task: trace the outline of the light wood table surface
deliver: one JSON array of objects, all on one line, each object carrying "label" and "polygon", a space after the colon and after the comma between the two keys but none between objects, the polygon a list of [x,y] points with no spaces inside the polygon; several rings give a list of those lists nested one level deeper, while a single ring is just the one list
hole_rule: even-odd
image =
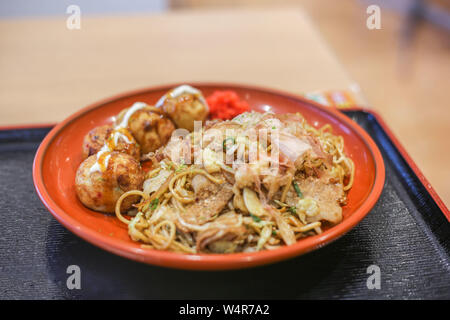
[{"label": "light wood table surface", "polygon": [[[184,10],[161,14],[105,17],[81,17],[81,30],[67,30],[66,17],[0,20],[0,125],[58,122],[82,107],[101,99],[127,90],[175,82],[208,81],[223,81],[266,86],[296,93],[304,93],[319,90],[330,90],[355,88],[355,83],[338,61],[309,18],[300,8],[276,9],[243,8],[239,9]],[[390,126],[400,128],[405,116],[387,119]],[[436,178],[439,193],[449,184]],[[433,177],[433,167],[426,170],[427,176],[429,171]]]},{"label": "light wood table surface", "polygon": [[127,17],[81,17],[81,30],[67,30],[65,18],[38,20],[13,20],[0,22],[0,125],[21,123],[54,122],[60,121],[78,109],[97,100],[131,89],[174,82],[207,81],[224,81],[262,85],[299,93],[322,89],[342,89],[348,87],[352,82],[322,41],[307,17],[299,10],[253,10],[191,11]]}]

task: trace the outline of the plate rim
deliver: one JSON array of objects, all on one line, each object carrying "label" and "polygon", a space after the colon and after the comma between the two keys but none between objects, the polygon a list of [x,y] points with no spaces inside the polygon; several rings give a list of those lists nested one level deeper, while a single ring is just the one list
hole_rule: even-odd
[{"label": "plate rim", "polygon": [[273,250],[269,250],[252,253],[220,254],[184,254],[138,248],[134,248],[82,225],[54,202],[44,183],[42,171],[44,157],[49,146],[57,135],[69,124],[90,111],[101,107],[108,103],[135,95],[153,91],[168,90],[183,83],[172,83],[126,91],[100,100],[80,109],[59,123],[48,133],[39,146],[33,161],[33,180],[36,192],[44,205],[56,219],[66,228],[73,233],[92,244],[105,250],[126,258],[149,264],[180,269],[199,270],[220,270],[245,268],[268,264],[296,257],[324,246],[338,239],[356,226],[371,210],[378,200],[384,187],[385,177],[385,168],[383,159],[377,146],[370,136],[355,122],[335,108],[323,106],[314,101],[292,93],[276,89],[244,84],[221,82],[188,82],[195,87],[220,87],[246,89],[281,96],[305,103],[326,113],[350,127],[359,135],[370,151],[375,164],[375,177],[372,188],[367,197],[358,209],[354,211],[350,217],[328,230],[326,235],[317,235],[303,239],[290,246],[286,246]]}]

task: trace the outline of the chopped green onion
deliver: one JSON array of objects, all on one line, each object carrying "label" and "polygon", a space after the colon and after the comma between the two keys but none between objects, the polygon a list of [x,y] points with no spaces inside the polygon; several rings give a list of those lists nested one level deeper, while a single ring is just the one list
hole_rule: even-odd
[{"label": "chopped green onion", "polygon": [[159,203],[159,200],[160,199],[156,198],[152,200],[148,205],[146,210],[145,211],[149,210],[154,211],[157,207]]},{"label": "chopped green onion", "polygon": [[228,140],[231,140],[233,145],[236,143],[236,139],[233,137],[229,137],[223,140],[223,150],[226,150],[227,149],[226,145]]},{"label": "chopped green onion", "polygon": [[296,207],[294,206],[292,206],[287,209],[291,214],[296,214],[297,212],[296,211]]},{"label": "chopped green onion", "polygon": [[173,166],[171,162],[167,161],[163,161],[159,164],[161,164],[162,168],[172,170]]},{"label": "chopped green onion", "polygon": [[157,198],[156,198],[152,200],[151,205],[151,210],[154,211],[157,207],[159,203],[159,199]]},{"label": "chopped green onion", "polygon": [[252,214],[250,214],[252,218],[255,222],[260,222],[261,221],[261,217],[260,219],[259,217]]},{"label": "chopped green onion", "polygon": [[276,230],[272,230],[272,235],[274,236],[278,235],[277,234]]},{"label": "chopped green onion", "polygon": [[303,194],[300,189],[296,181],[293,181],[293,185],[296,193],[297,193],[298,197],[303,198]]},{"label": "chopped green onion", "polygon": [[188,167],[184,164],[180,166],[176,169],[175,173],[176,171],[177,173],[181,171],[186,167]]},{"label": "chopped green onion", "polygon": [[183,158],[181,162],[181,163],[177,168],[175,171],[177,173],[181,171],[187,167],[186,163],[185,165]]}]

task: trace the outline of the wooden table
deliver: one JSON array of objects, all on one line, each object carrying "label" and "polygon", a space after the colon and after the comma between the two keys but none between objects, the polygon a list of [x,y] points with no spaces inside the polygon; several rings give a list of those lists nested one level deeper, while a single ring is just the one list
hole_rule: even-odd
[{"label": "wooden table", "polygon": [[308,18],[301,11],[273,10],[188,11],[155,15],[141,15],[130,17],[81,17],[81,30],[67,30],[65,17],[41,20],[18,20],[0,21],[0,125],[60,121],[78,109],[97,100],[131,89],[173,82],[208,81],[226,81],[262,85],[299,93],[323,89],[341,89],[349,87],[352,82],[318,35]]},{"label": "wooden table", "polygon": [[[299,9],[229,9],[168,12],[164,14],[104,17],[81,17],[81,30],[67,30],[65,17],[41,19],[7,20],[0,21],[0,125],[58,122],[82,107],[101,99],[127,90],[174,82],[209,81],[226,81],[260,85],[300,93],[322,90],[347,89],[357,87],[336,59],[308,17]],[[432,161],[424,170],[440,193],[450,196],[446,189],[449,179],[444,179]],[[395,128],[402,128],[405,116],[401,115],[397,117],[388,116],[388,124]],[[407,151],[416,146],[406,144]]]}]

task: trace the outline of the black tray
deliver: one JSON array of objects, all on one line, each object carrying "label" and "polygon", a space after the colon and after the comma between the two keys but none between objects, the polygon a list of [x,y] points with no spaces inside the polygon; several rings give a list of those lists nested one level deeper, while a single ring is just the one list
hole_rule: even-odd
[{"label": "black tray", "polygon": [[[161,299],[281,298],[320,299],[434,299],[450,299],[450,262],[449,255],[450,225],[438,205],[407,163],[373,114],[362,111],[346,111],[345,113],[360,124],[372,137],[378,145],[384,157],[386,168],[386,182],[380,199],[374,208],[359,225],[339,240],[317,251],[286,261],[262,267],[235,271],[205,272],[174,270],[137,263],[106,252],[86,242],[69,232],[53,218],[37,197],[32,180],[32,162],[38,145],[50,128],[21,129],[0,131],[0,205],[2,216],[0,227],[0,299],[10,299],[109,298],[125,299],[132,298]],[[81,290],[69,290],[66,285],[68,265],[78,265],[81,269]],[[381,274],[381,289],[368,290],[367,283],[368,276],[367,268],[372,265],[379,266]]]}]

